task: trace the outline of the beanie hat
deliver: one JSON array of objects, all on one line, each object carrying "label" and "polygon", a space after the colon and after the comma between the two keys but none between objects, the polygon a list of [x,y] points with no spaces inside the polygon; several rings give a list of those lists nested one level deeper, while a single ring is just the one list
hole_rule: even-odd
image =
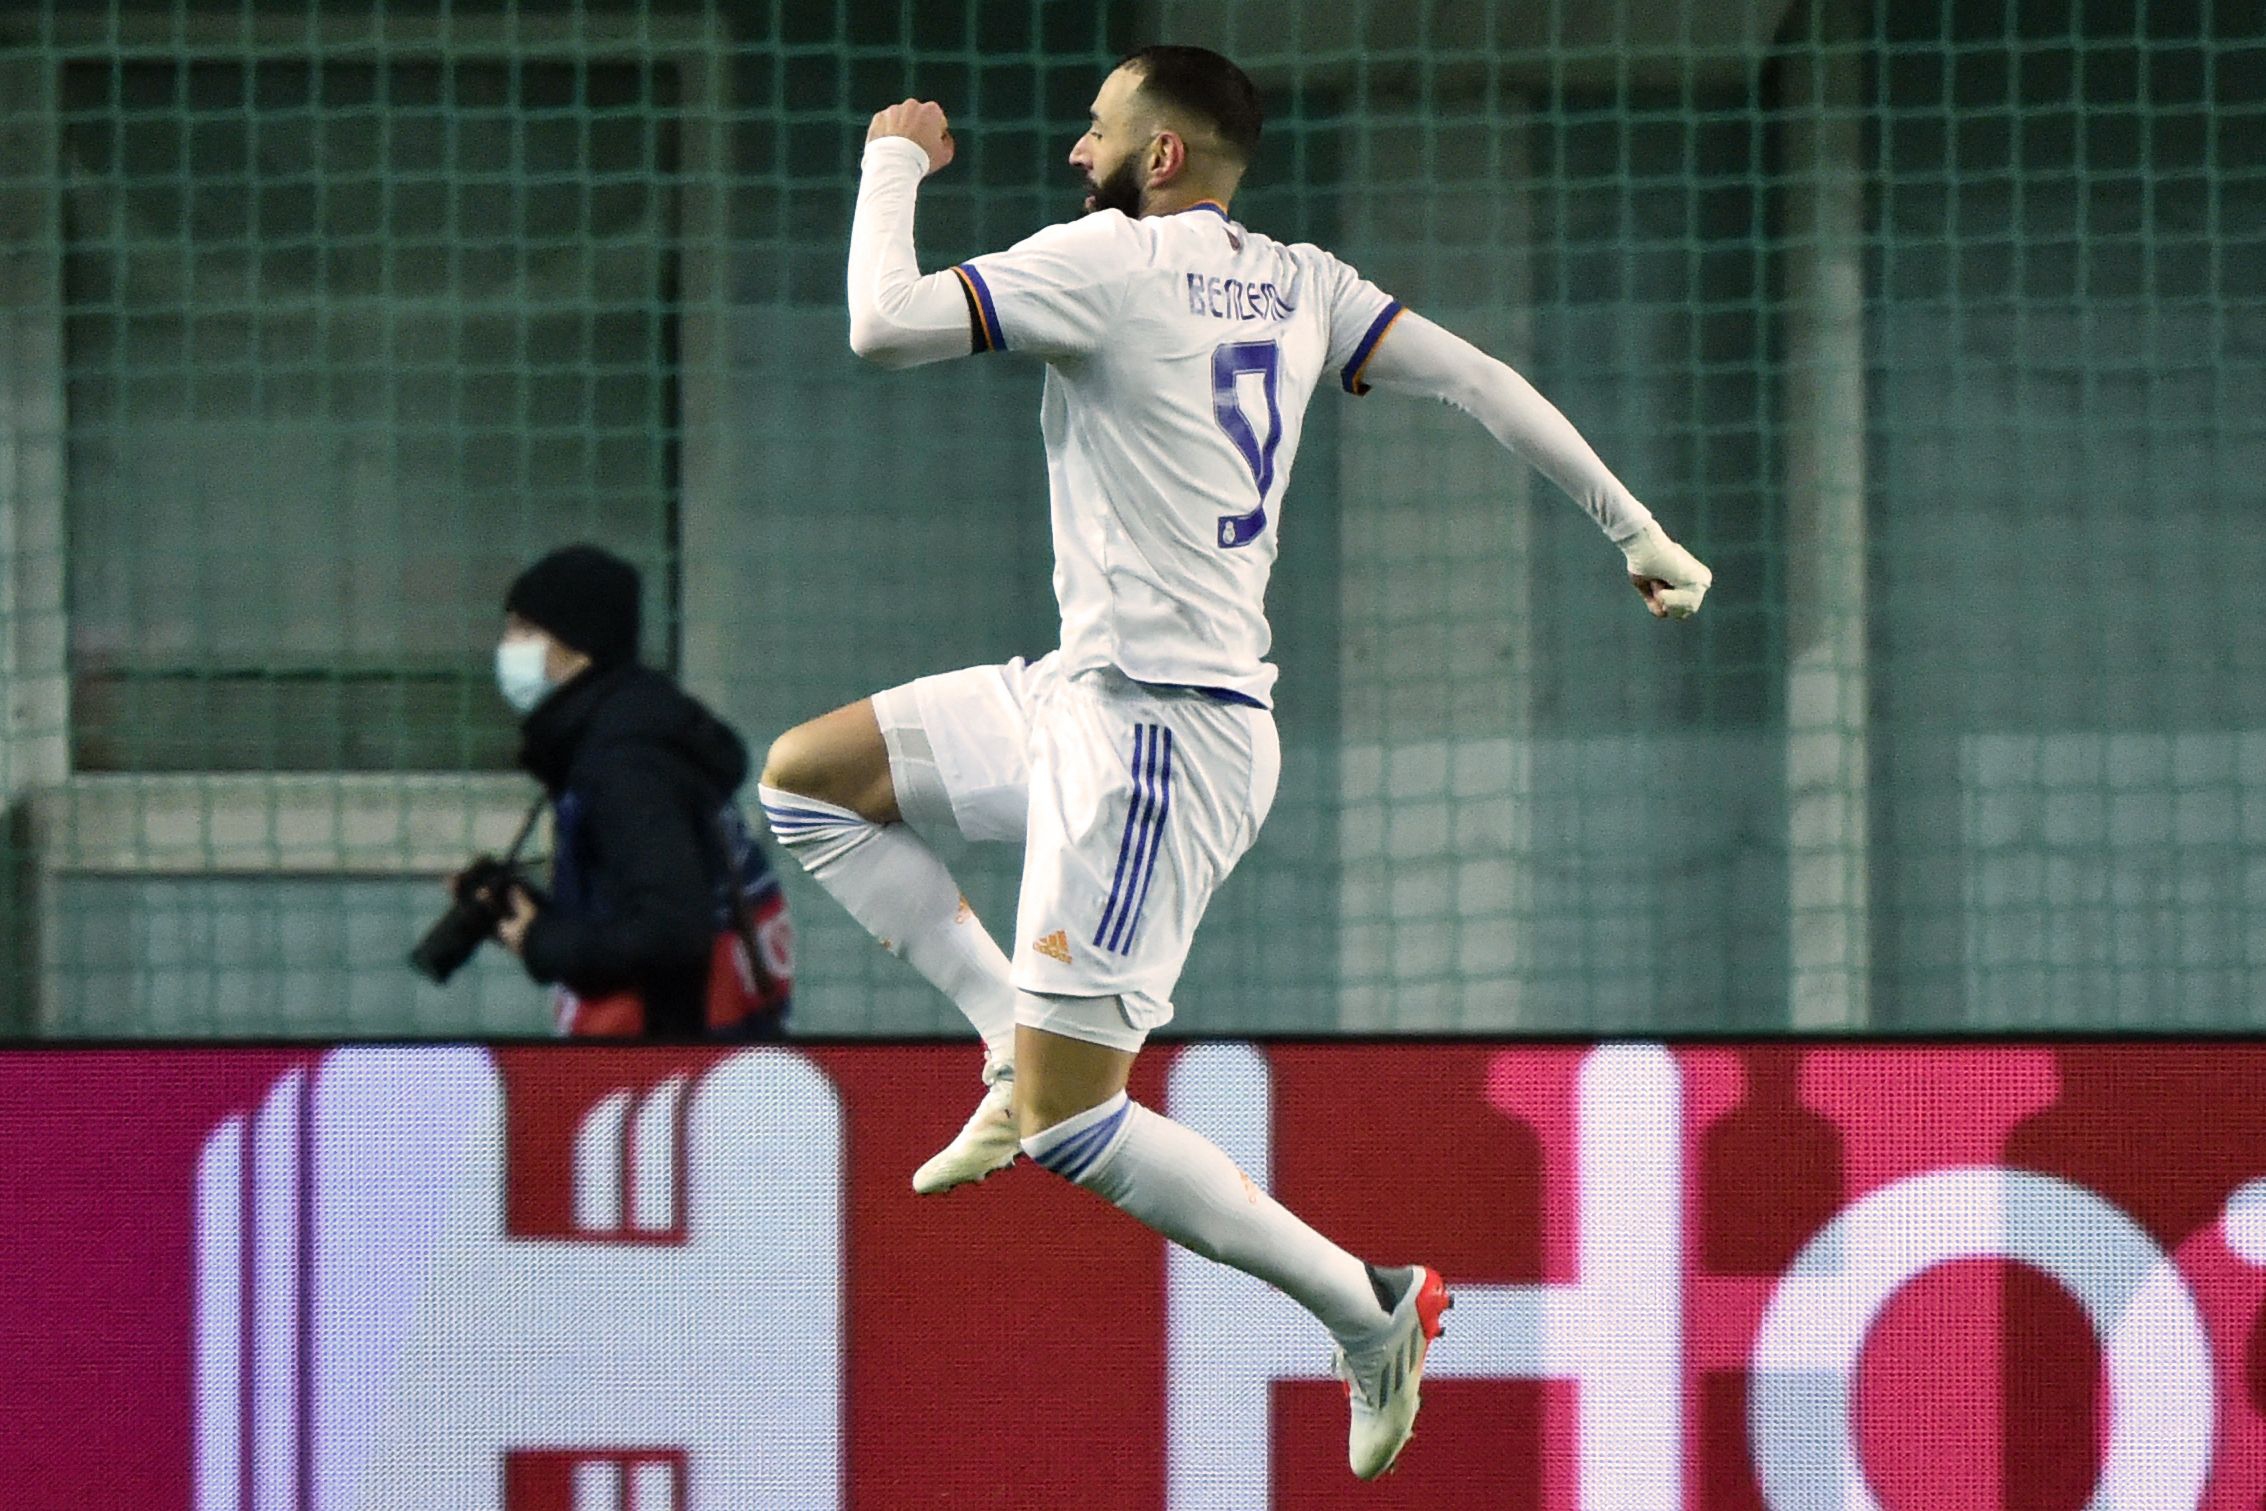
[{"label": "beanie hat", "polygon": [[641,621],[641,587],[639,573],[630,563],[594,545],[576,544],[550,553],[525,570],[512,584],[505,599],[505,608],[550,634],[563,645],[587,655],[600,668],[636,659]]}]

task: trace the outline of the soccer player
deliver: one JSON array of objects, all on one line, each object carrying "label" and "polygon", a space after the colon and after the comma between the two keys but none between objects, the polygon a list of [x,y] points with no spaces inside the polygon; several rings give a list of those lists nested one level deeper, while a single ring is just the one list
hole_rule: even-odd
[{"label": "soccer player", "polygon": [[[923,277],[912,233],[917,186],[955,154],[940,106],[907,99],[871,119],[847,267],[852,348],[891,369],[989,352],[1027,353],[1048,364],[1040,417],[1048,458],[1060,646],[1044,658],[928,676],[799,725],[772,745],[759,793],[778,839],[861,923],[954,1000],[986,1042],[985,1091],[962,1132],[913,1176],[924,1194],[979,1179],[1024,1153],[1186,1247],[1270,1282],[1309,1308],[1334,1337],[1351,1405],[1349,1463],[1365,1479],[1389,1468],[1413,1429],[1425,1356],[1450,1296],[1429,1267],[1376,1268],[1335,1245],[1259,1189],[1209,1140],[1127,1099],[1128,1073],[1147,1035],[1173,1017],[1172,994],[1198,919],[1267,816],[1280,770],[1263,599],[1307,401],[1325,375],[1354,395],[1382,388],[1453,402],[1572,495],[1625,554],[1627,572],[1656,618],[1692,614],[1712,580],[1517,373],[1404,307],[1317,246],[1281,244],[1234,221],[1229,205],[1260,138],[1261,109],[1249,78],[1218,53],[1169,45],[1136,52],[1106,78],[1069,160],[1089,187],[1083,218],[1045,229],[1007,250]],[[919,831],[933,827],[1024,847],[1012,964],[990,938]]]}]

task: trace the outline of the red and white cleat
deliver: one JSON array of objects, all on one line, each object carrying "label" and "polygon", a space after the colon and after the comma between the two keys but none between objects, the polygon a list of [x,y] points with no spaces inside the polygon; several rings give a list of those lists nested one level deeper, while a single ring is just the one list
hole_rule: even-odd
[{"label": "red and white cleat", "polygon": [[1345,1384],[1351,1412],[1348,1452],[1351,1470],[1359,1479],[1372,1480],[1390,1469],[1411,1436],[1420,1402],[1420,1382],[1429,1347],[1443,1332],[1442,1317],[1454,1301],[1439,1273],[1423,1265],[1386,1271],[1370,1265],[1369,1274],[1381,1305],[1388,1305],[1390,1322],[1378,1341],[1357,1350],[1337,1348],[1335,1369]]}]

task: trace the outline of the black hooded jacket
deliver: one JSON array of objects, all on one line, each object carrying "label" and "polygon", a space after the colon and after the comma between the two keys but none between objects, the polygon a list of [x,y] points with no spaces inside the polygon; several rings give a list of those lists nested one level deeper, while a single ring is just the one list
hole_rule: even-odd
[{"label": "black hooded jacket", "polygon": [[552,897],[528,929],[522,954],[531,976],[589,998],[634,988],[644,999],[648,1034],[689,1037],[701,1031],[711,947],[718,930],[725,864],[717,814],[749,774],[745,743],[710,711],[657,671],[633,663],[584,672],[551,694],[524,721],[521,763],[553,796],[556,815]]}]

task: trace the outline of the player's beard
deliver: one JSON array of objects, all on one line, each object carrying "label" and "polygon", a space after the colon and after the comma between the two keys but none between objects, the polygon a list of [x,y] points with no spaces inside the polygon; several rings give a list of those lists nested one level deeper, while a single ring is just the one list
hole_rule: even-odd
[{"label": "player's beard", "polygon": [[1131,218],[1138,218],[1140,212],[1141,190],[1138,168],[1139,154],[1129,153],[1116,168],[1100,180],[1089,182],[1089,202],[1086,213],[1117,209]]}]

